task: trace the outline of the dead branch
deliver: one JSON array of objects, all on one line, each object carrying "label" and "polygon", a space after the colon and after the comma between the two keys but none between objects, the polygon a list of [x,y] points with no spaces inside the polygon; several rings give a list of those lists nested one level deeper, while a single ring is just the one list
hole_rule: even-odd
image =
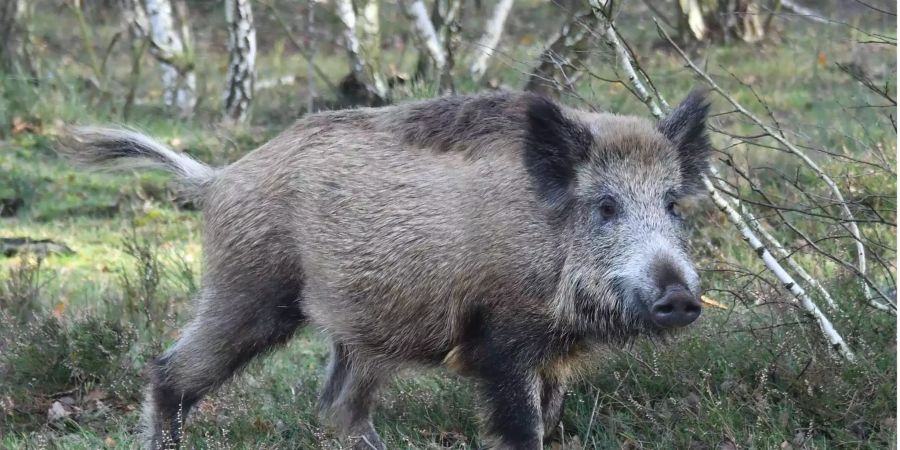
[{"label": "dead branch", "polygon": [[[756,235],[744,217],[726,200],[719,193],[708,177],[704,176],[702,181],[714,203],[729,219],[739,231],[744,239],[761,259],[768,270],[773,273],[785,289],[789,291],[799,302],[804,311],[816,319],[827,341],[844,359],[850,362],[855,361],[855,355],[832,324],[830,320],[818,307],[805,291],[782,266]],[[628,74],[646,73],[635,68],[639,66],[625,48],[620,39],[614,39],[607,42],[617,47],[617,52],[620,57],[618,62]],[[666,114],[658,102],[651,98],[645,102],[652,114],[661,118]],[[637,92],[649,92],[644,81],[637,76],[628,79]],[[594,11],[601,23],[612,23],[611,19],[605,15],[603,9],[594,7]]]},{"label": "dead branch", "polygon": [[596,15],[591,11],[575,14],[569,21],[565,22],[555,37],[551,39],[538,59],[538,64],[530,71],[528,80],[524,89],[549,95],[558,95],[562,91],[571,91],[574,83],[577,79],[578,67],[587,54],[588,41],[592,30],[597,24]]},{"label": "dead branch", "polygon": [[337,92],[338,88],[330,79],[326,73],[315,63],[313,59],[307,51],[306,47],[293,33],[290,26],[285,22],[281,13],[270,0],[256,0],[260,3],[265,6],[271,11],[273,16],[282,28],[289,40],[298,50],[308,65],[312,66],[316,73],[328,87],[333,92]]},{"label": "dead branch", "polygon": [[[770,247],[774,249],[779,255],[794,271],[808,287],[818,290],[822,297],[831,309],[838,309],[838,306],[828,291],[801,266],[796,262],[792,256],[776,238],[762,226],[760,221],[739,199],[732,197],[731,200],[733,204],[747,220],[747,224],[757,233],[763,237]],[[724,185],[724,183],[715,167],[711,165],[711,175],[718,180],[719,183]]]}]

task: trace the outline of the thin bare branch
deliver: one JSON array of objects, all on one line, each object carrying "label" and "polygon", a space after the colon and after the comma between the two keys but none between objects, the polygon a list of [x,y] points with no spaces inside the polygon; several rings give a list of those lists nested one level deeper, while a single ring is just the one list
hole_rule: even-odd
[{"label": "thin bare branch", "polygon": [[[702,179],[704,186],[715,204],[725,214],[741,233],[744,239],[761,259],[768,270],[775,275],[784,288],[788,290],[799,302],[805,312],[815,318],[829,344],[846,360],[850,362],[855,361],[855,355],[832,324],[830,320],[818,307],[805,291],[781,265],[768,249],[759,239],[747,223],[745,219],[726,199],[721,196],[708,177],[704,175]],[[617,53],[620,57],[618,62],[628,74],[633,76],[628,79],[637,92],[647,93],[648,98],[642,98],[651,113],[658,117],[664,117],[665,113],[659,103],[650,95],[645,83],[637,74],[646,72],[637,70],[638,64],[616,34],[615,39],[607,40],[611,45],[616,46]],[[593,7],[593,11],[602,22],[611,22],[608,16],[604,15],[604,8]],[[610,26],[609,30],[615,33],[614,28]]]},{"label": "thin bare branch", "polygon": [[[657,22],[656,27],[661,36],[668,41],[689,67],[715,91],[729,102],[736,109],[802,161],[808,167],[828,186],[835,198],[840,204],[840,208],[845,218],[848,222],[849,230],[853,236],[855,241],[858,268],[860,273],[866,274],[866,254],[864,244],[858,227],[840,189],[830,176],[814,161],[800,149],[749,111],[732,96],[723,89],[703,70],[698,67],[691,59],[674,41]],[[873,297],[867,284],[861,283],[866,301],[870,301]]]},{"label": "thin bare branch", "polygon": [[266,7],[271,11],[273,16],[282,28],[289,40],[298,50],[300,54],[308,64],[312,66],[316,73],[328,87],[333,92],[338,92],[337,86],[332,82],[327,74],[316,64],[311,56],[307,52],[307,47],[294,35],[290,26],[284,21],[283,16],[274,4],[269,0],[256,0],[261,4]]}]

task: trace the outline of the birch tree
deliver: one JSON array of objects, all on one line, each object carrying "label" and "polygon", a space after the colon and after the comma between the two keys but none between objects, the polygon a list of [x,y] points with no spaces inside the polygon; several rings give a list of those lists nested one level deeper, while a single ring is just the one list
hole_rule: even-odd
[{"label": "birch tree", "polygon": [[380,97],[385,98],[388,94],[388,87],[382,72],[381,59],[380,10],[380,0],[361,0],[358,10],[357,35],[366,73],[373,84],[375,91]]},{"label": "birch tree", "polygon": [[[557,91],[569,88],[578,71],[588,71],[594,78],[621,83],[633,94],[644,103],[655,117],[662,118],[671,110],[646,73],[640,66],[630,48],[615,28],[609,8],[597,0],[590,2],[596,20],[589,20],[583,15],[568,22],[542,55],[542,59],[532,74],[529,85],[557,84]],[[713,202],[736,227],[745,241],[759,257],[766,269],[795,301],[800,310],[809,315],[817,324],[829,346],[847,361],[854,361],[856,356],[830,318],[819,308],[809,290],[817,291],[833,311],[840,314],[840,306],[823,285],[801,266],[787,246],[778,241],[765,223],[751,211],[750,207],[730,183],[726,183],[716,169],[711,167],[712,178],[704,176],[703,183]],[[834,254],[822,253],[827,257],[853,273],[861,284],[864,300],[876,310],[896,315],[896,305],[891,297],[883,292],[874,280],[867,275],[865,267],[864,237],[859,233],[856,219],[834,181],[817,165],[805,155],[804,150],[788,141],[779,125],[774,129],[750,113],[723,90],[679,48],[657,23],[657,29],[693,71],[731,104],[735,111],[750,119],[769,137],[775,140],[817,174],[822,183],[833,195],[840,214],[819,212],[817,217],[834,219],[847,232],[857,250],[857,265],[853,264]],[[618,80],[608,80],[601,75],[594,74],[582,64],[572,64],[579,54],[577,44],[587,38],[578,33],[575,24],[615,52]],[[823,252],[816,242],[794,227],[770,199],[762,204],[775,209],[776,215],[792,230],[797,233],[818,252]],[[741,173],[738,168],[730,166],[737,174]],[[887,227],[896,226],[881,220]],[[724,132],[713,127],[718,134]],[[877,300],[870,291],[878,295]]]},{"label": "birch tree", "polygon": [[123,119],[127,120],[134,102],[141,74],[143,56],[149,45],[149,22],[142,4],[140,0],[119,0],[122,15],[122,19],[132,39],[131,60],[131,68],[128,85],[128,90],[122,110]]},{"label": "birch tree", "polygon": [[682,40],[701,40],[711,39],[725,41],[735,38],[748,42],[756,42],[764,38],[764,27],[760,19],[762,11],[758,3],[754,0],[678,0],[678,6],[680,15],[679,30]]},{"label": "birch tree", "polygon": [[32,0],[4,0],[0,5],[0,68],[9,72],[22,71],[35,80],[37,79],[37,71],[32,60],[30,23],[31,13],[34,6]]},{"label": "birch tree", "polygon": [[343,26],[344,43],[348,54],[350,69],[349,77],[353,80],[345,80],[343,85],[361,85],[366,92],[368,103],[376,103],[385,100],[388,95],[388,88],[383,76],[380,72],[380,63],[379,4],[379,0],[366,0],[362,8],[363,13],[361,21],[357,15],[352,0],[335,0],[336,13]]},{"label": "birch tree", "polygon": [[[183,0],[176,0],[177,9],[173,10],[171,0],[144,0],[143,5],[149,26],[150,51],[159,62],[162,68],[163,94],[164,103],[169,107],[175,108],[184,116],[190,116],[196,103],[196,82],[189,24],[187,16],[187,7]],[[180,20],[180,27],[176,23],[176,11]]]},{"label": "birch tree", "polygon": [[563,24],[560,30],[549,42],[539,57],[537,65],[530,71],[529,79],[525,86],[526,90],[538,92],[548,95],[558,96],[561,91],[570,90],[581,74],[578,66],[588,54],[591,34],[590,30],[597,25],[597,18],[591,11],[574,15],[570,20]]},{"label": "birch tree", "polygon": [[251,104],[255,80],[256,36],[251,7],[250,0],[226,0],[225,5],[226,20],[229,32],[228,42],[229,52],[229,64],[224,99],[226,116],[235,121],[243,121],[247,118]]},{"label": "birch tree", "polygon": [[439,87],[442,94],[452,94],[455,90],[453,76],[452,72],[454,68],[456,56],[456,51],[459,41],[458,35],[460,28],[458,21],[462,6],[462,0],[436,0],[434,7],[434,13],[432,21],[438,35],[438,42],[442,45],[442,49],[444,54],[444,64],[438,73],[439,79]]},{"label": "birch tree", "polygon": [[499,43],[510,11],[514,3],[514,0],[499,0],[494,9],[490,18],[486,24],[484,33],[475,46],[473,50],[474,57],[470,69],[470,75],[473,81],[478,82],[482,79],[487,68],[488,61],[493,55]]},{"label": "birch tree", "polygon": [[443,73],[445,67],[447,63],[444,47],[422,0],[407,0],[403,6],[404,11],[407,17],[412,23],[414,32],[419,43],[424,53],[428,55],[434,64],[437,73]]}]

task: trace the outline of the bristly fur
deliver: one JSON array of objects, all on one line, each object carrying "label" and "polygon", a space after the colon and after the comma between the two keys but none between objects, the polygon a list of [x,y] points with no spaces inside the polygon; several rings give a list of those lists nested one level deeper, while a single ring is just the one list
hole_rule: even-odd
[{"label": "bristly fur", "polygon": [[648,320],[648,306],[665,294],[666,285],[682,285],[683,291],[699,295],[699,279],[688,256],[679,220],[666,210],[672,193],[693,190],[705,169],[709,149],[703,126],[708,106],[702,96],[693,94],[659,126],[645,119],[579,111],[529,93],[499,92],[469,96],[452,96],[382,108],[327,112],[306,117],[277,137],[227,167],[214,170],[135,131],[103,128],[74,128],[59,150],[63,155],[85,164],[138,163],[168,169],[200,199],[204,217],[204,275],[194,317],[171,348],[147,366],[149,384],[144,403],[145,445],[151,449],[178,443],[183,421],[193,405],[256,357],[287,342],[299,328],[311,322],[331,340],[331,360],[318,407],[355,449],[385,449],[372,424],[372,408],[379,388],[401,367],[445,364],[479,382],[484,398],[486,441],[507,449],[538,449],[559,423],[566,387],[583,358],[599,345],[619,345],[642,333],[666,336]]}]

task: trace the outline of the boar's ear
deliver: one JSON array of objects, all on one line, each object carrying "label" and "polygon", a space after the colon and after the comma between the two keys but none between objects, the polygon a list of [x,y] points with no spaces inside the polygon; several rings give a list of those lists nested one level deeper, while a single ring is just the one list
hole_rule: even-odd
[{"label": "boar's ear", "polygon": [[539,195],[554,208],[564,209],[571,198],[571,187],[575,173],[576,165],[586,159],[593,139],[590,131],[582,124],[566,116],[560,106],[548,99],[534,94],[526,94],[526,124],[524,158],[526,168]]},{"label": "boar's ear", "polygon": [[691,194],[699,192],[702,188],[701,177],[709,170],[709,159],[712,148],[706,130],[706,123],[709,107],[706,92],[701,90],[694,90],[665,118],[658,125],[659,131],[669,139],[675,146],[679,155],[683,183],[682,190],[685,194]]}]

